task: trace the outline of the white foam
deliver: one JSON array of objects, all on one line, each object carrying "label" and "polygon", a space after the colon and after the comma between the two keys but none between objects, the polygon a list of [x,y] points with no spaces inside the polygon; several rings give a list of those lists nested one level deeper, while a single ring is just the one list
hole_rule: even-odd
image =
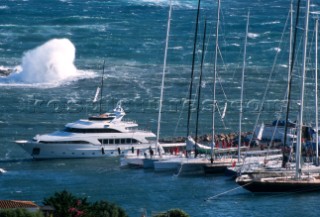
[{"label": "white foam", "polygon": [[9,9],[9,7],[5,5],[0,5],[0,10],[7,9]]},{"label": "white foam", "polygon": [[236,47],[240,47],[240,44],[236,43],[232,43],[231,45]]},{"label": "white foam", "polygon": [[277,21],[265,22],[260,25],[269,25],[282,23],[280,21],[276,20]]},{"label": "white foam", "polygon": [[248,33],[248,38],[250,38],[254,39],[260,36],[258,35],[260,34],[254,33]]},{"label": "white foam", "polygon": [[271,48],[268,50],[272,51],[281,52],[281,48],[277,47],[273,47],[275,48]]},{"label": "white foam", "polygon": [[78,70],[74,64],[76,49],[70,40],[63,38],[65,39],[53,39],[32,50],[25,52],[22,58],[22,65],[14,68],[14,72],[5,78],[0,78],[0,85],[13,85],[40,86],[44,85],[47,86],[58,86],[63,83],[85,78],[90,77],[94,77],[94,73],[90,71],[84,71]]},{"label": "white foam", "polygon": [[286,64],[280,64],[279,66],[284,68],[288,68],[288,65]]},{"label": "white foam", "polygon": [[183,46],[175,46],[171,48],[174,50],[183,50]]},{"label": "white foam", "polygon": [[[141,3],[148,4],[156,6],[165,7],[167,7],[169,3],[168,0],[132,0],[128,2],[130,3],[137,4],[141,5]],[[178,0],[172,0],[172,4],[175,9],[182,8],[195,8],[197,5],[193,3],[195,2],[192,0],[186,0],[182,1]]]}]

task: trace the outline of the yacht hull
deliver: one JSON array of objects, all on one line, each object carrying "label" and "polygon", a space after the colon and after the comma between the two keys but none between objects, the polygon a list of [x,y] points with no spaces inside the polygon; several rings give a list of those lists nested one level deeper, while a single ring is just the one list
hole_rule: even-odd
[{"label": "yacht hull", "polygon": [[16,141],[16,145],[17,144],[33,157],[33,159],[47,159],[70,158],[94,158],[111,157],[115,157],[125,155],[131,153],[136,153],[137,151],[141,151],[149,148],[151,144],[127,145],[122,145],[121,147],[117,146],[107,145],[103,146],[99,145],[87,144],[68,144],[64,143],[46,144],[39,143],[31,141]]},{"label": "yacht hull", "polygon": [[232,166],[230,162],[230,164],[216,164],[212,163],[214,164],[208,164],[204,165],[204,170],[205,174],[217,174],[224,173],[226,171],[227,167]]},{"label": "yacht hull", "polygon": [[237,183],[245,189],[251,192],[258,193],[264,193],[291,192],[311,192],[320,191],[320,180],[318,179],[314,181],[298,180],[288,179],[286,180],[271,180],[267,181],[257,180],[236,180]]},{"label": "yacht hull", "polygon": [[175,160],[159,160],[154,162],[154,171],[157,172],[172,172],[176,173],[179,169],[181,164],[181,160],[177,159],[179,160],[173,159]]}]

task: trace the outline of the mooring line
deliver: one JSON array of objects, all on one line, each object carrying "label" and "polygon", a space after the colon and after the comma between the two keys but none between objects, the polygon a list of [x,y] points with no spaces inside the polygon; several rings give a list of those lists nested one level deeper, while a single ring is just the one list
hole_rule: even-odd
[{"label": "mooring line", "polygon": [[253,182],[249,182],[251,183],[248,183],[244,185],[242,185],[240,186],[229,190],[213,196],[206,199],[204,200],[206,201],[210,200],[222,195],[230,192],[240,188],[247,185],[251,184]]}]

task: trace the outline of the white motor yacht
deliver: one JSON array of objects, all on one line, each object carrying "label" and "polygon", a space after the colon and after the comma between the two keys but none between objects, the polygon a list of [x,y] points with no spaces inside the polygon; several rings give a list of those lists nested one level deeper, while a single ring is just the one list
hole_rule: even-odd
[{"label": "white motor yacht", "polygon": [[121,121],[125,114],[124,110],[119,103],[112,113],[105,113],[98,116],[92,116],[87,119],[81,119],[75,122],[66,124],[65,129],[48,134],[37,135],[31,140],[20,140],[14,141],[35,159],[75,158],[91,158],[111,156],[118,156],[124,154],[138,152],[151,147],[155,143],[150,141],[155,139],[155,134],[150,131],[137,130],[138,124],[131,121]]}]

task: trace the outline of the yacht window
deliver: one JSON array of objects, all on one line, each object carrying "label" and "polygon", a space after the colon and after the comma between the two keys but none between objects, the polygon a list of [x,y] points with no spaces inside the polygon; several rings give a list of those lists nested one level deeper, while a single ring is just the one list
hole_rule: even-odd
[{"label": "yacht window", "polygon": [[120,139],[115,139],[115,144],[120,144]]},{"label": "yacht window", "polygon": [[126,143],[129,144],[131,144],[131,139],[126,139]]},{"label": "yacht window", "polygon": [[96,121],[94,120],[99,121],[103,121],[112,120],[116,117],[112,116],[104,117],[94,116],[92,116],[87,119],[91,120]]},{"label": "yacht window", "polygon": [[139,142],[135,139],[132,139],[132,144],[135,144]]},{"label": "yacht window", "polygon": [[114,144],[114,139],[99,139],[99,142],[102,144],[106,145],[110,144]]},{"label": "yacht window", "polygon": [[126,144],[126,139],[121,139],[121,144]]},{"label": "yacht window", "polygon": [[85,129],[75,128],[67,127],[62,131],[66,132],[75,133],[120,133],[120,131],[114,129],[106,128],[89,129]]}]

